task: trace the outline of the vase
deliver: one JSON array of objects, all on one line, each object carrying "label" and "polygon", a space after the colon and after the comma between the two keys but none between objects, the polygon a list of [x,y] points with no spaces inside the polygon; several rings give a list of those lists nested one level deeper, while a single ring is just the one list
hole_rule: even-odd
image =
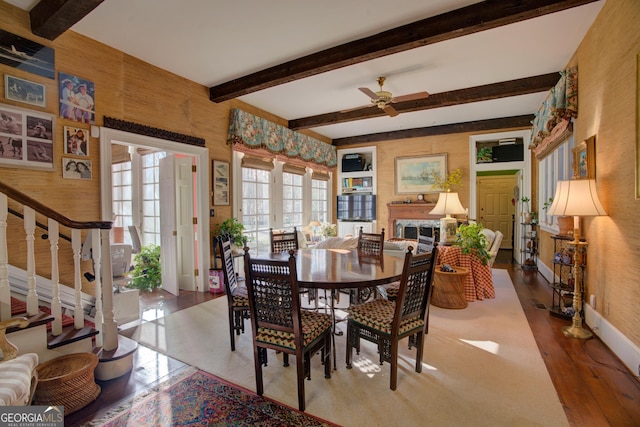
[{"label": "vase", "polygon": [[526,224],[530,224],[532,220],[532,213],[528,212],[525,212],[524,215],[524,223]]}]

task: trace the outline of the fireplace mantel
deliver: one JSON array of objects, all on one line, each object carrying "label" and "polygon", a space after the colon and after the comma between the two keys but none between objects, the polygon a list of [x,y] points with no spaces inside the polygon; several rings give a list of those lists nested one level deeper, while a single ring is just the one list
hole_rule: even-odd
[{"label": "fireplace mantel", "polygon": [[443,215],[430,215],[429,213],[435,206],[435,204],[414,202],[415,203],[388,203],[388,228],[390,235],[395,235],[396,225],[396,220],[439,220]]}]

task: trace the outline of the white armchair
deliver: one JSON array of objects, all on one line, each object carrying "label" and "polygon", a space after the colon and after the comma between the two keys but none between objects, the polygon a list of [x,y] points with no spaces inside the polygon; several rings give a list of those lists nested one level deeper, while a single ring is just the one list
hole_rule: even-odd
[{"label": "white armchair", "polygon": [[491,269],[493,265],[496,257],[500,248],[504,235],[499,231],[495,231],[495,236],[493,241],[488,251],[490,258],[487,263]]},{"label": "white armchair", "polygon": [[18,348],[6,339],[6,329],[13,327],[26,327],[29,323],[26,318],[13,318],[0,322],[0,349],[2,353],[2,359],[0,362],[0,406],[25,406],[31,404],[38,380],[36,368],[39,361],[38,355],[34,353],[29,353],[18,355]]}]

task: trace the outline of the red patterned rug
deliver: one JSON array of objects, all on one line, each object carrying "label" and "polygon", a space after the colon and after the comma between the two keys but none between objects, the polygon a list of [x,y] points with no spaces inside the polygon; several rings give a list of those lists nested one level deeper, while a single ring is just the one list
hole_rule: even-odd
[{"label": "red patterned rug", "polygon": [[205,372],[190,367],[183,375],[174,377],[132,400],[121,404],[109,410],[99,419],[88,422],[85,426],[123,427],[128,426],[334,426],[337,425],[317,418],[258,395]]}]

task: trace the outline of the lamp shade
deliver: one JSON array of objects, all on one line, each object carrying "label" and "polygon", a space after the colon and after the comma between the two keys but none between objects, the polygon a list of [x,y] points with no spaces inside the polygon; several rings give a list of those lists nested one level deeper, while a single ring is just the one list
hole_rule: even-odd
[{"label": "lamp shade", "polygon": [[429,214],[434,215],[440,215],[461,214],[465,214],[466,212],[465,208],[462,206],[457,193],[453,192],[444,192],[439,194],[439,197],[436,205]]},{"label": "lamp shade", "polygon": [[315,220],[314,220],[309,223],[309,227],[317,227],[321,226],[321,223],[319,221]]},{"label": "lamp shade", "polygon": [[596,190],[596,185],[595,180],[570,180],[566,181],[558,181],[552,204],[546,213],[551,216],[599,216],[607,214],[599,200]]}]

